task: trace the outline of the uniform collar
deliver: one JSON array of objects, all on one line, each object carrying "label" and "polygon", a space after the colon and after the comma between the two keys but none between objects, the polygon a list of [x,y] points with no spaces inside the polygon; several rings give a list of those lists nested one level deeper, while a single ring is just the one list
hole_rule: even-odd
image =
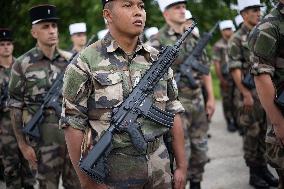
[{"label": "uniform collar", "polygon": [[244,24],[242,24],[241,29],[243,31],[246,33],[249,33],[250,31],[250,29]]},{"label": "uniform collar", "polygon": [[[36,60],[40,60],[44,58],[50,59],[49,58],[45,56],[41,49],[40,49],[38,45],[36,45],[35,49],[36,53],[34,54],[33,55]],[[54,60],[60,56],[59,51],[58,53],[58,49],[56,46],[55,51],[53,57],[51,60]]]},{"label": "uniform collar", "polygon": [[168,34],[168,35],[173,36],[175,36],[182,35],[176,32],[175,31],[174,29],[167,24],[166,25],[166,30]]},{"label": "uniform collar", "polygon": [[[107,52],[110,53],[117,51],[119,49],[123,51],[120,47],[116,40],[112,37],[110,33],[108,32],[104,38],[103,39],[104,42],[106,46]],[[143,44],[140,38],[139,37],[138,41],[135,51],[135,53],[137,53],[142,50],[142,51],[146,51],[146,52],[150,53],[150,50],[147,45]]]}]

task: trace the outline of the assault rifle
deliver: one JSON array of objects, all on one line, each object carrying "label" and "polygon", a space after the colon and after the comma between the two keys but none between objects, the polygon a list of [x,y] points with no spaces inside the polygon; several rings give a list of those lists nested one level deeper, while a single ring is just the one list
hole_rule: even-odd
[{"label": "assault rifle", "polygon": [[172,128],[174,119],[174,115],[168,112],[161,110],[153,105],[151,94],[153,93],[153,89],[163,76],[167,73],[169,68],[177,57],[181,45],[194,28],[197,23],[193,23],[191,27],[187,29],[180,39],[176,43],[174,46],[167,46],[160,51],[158,58],[147,71],[136,86],[129,95],[122,103],[122,104],[113,110],[109,128],[105,132],[85,158],[81,158],[79,165],[82,170],[97,182],[99,183],[103,183],[108,174],[106,159],[112,149],[112,140],[114,133],[119,133],[124,132],[128,133],[134,146],[138,152],[145,153],[147,146],[147,141],[152,141],[144,137],[140,129],[141,125],[137,121],[138,118],[143,116],[168,128]]},{"label": "assault rifle", "polygon": [[189,86],[191,89],[195,89],[199,87],[198,86],[194,78],[192,73],[192,69],[193,69],[203,74],[208,75],[210,71],[209,67],[206,66],[199,63],[199,60],[202,55],[204,49],[211,39],[215,30],[216,30],[219,24],[219,20],[215,25],[208,33],[204,33],[202,37],[200,39],[190,55],[191,56],[188,56],[184,63],[180,64],[178,72],[176,74],[175,79],[177,83],[179,83],[181,78],[181,76],[185,76],[188,80]]},{"label": "assault rifle", "polygon": [[[43,102],[40,107],[33,116],[31,120],[23,127],[22,132],[27,135],[36,139],[40,139],[40,133],[39,126],[42,122],[44,118],[44,113],[45,109],[50,108],[54,109],[56,113],[57,116],[60,117],[62,108],[60,103],[58,101],[61,95],[61,90],[63,85],[64,71],[58,76],[46,95],[45,96],[43,100]],[[70,63],[73,59],[77,59],[79,55],[78,53],[74,53],[70,59],[69,61]],[[94,34],[89,40],[86,46],[90,45],[94,40]]]},{"label": "assault rifle", "polygon": [[6,107],[6,104],[5,103],[8,98],[8,82],[6,81],[4,81],[2,86],[1,89],[0,104],[0,108],[2,109]]}]

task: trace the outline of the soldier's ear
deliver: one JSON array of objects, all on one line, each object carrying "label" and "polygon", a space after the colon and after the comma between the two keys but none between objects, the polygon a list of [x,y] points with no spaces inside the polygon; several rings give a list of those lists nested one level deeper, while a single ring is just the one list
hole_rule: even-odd
[{"label": "soldier's ear", "polygon": [[31,29],[31,34],[33,38],[37,39],[37,37],[36,26],[33,25]]},{"label": "soldier's ear", "polygon": [[108,23],[112,22],[112,18],[111,11],[108,9],[104,9],[103,12],[103,16],[104,18],[107,22]]}]

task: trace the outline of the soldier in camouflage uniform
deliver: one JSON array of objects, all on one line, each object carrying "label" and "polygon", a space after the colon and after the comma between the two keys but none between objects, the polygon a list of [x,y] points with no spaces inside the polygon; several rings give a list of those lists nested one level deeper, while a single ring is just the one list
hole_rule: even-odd
[{"label": "soldier in camouflage uniform", "polygon": [[[213,114],[215,106],[211,80],[211,76],[203,75],[194,69],[192,73],[198,87],[194,89],[190,86],[186,77],[182,76],[180,82],[178,83],[179,91],[179,98],[185,108],[186,112],[183,114],[183,118],[187,151],[188,155],[189,167],[187,178],[190,182],[191,189],[200,188],[200,183],[202,180],[202,175],[204,171],[204,166],[210,160],[207,156],[208,147],[207,144],[207,133],[209,128],[208,121]],[[159,33],[151,38],[150,42],[153,47],[160,49],[164,46],[174,44],[179,38],[184,30],[185,14],[186,1],[174,0],[167,1],[162,0],[158,1],[162,12],[167,23],[164,27],[160,29]],[[172,67],[175,73],[179,68],[179,64],[183,63],[195,46],[198,39],[194,34],[185,43],[184,48],[182,48],[180,55]],[[204,84],[208,95],[208,101],[205,103],[202,93],[202,84]],[[209,62],[205,54],[201,58],[200,64],[204,64],[209,67]]]},{"label": "soldier in camouflage uniform", "polygon": [[36,140],[28,141],[23,134],[21,130],[23,125],[28,122],[39,108],[46,94],[57,77],[66,67],[71,54],[57,48],[58,40],[58,35],[56,10],[55,6],[49,5],[39,5],[31,9],[30,13],[32,24],[32,35],[37,41],[37,46],[32,49],[17,59],[12,68],[11,72],[11,76],[9,84],[9,91],[10,99],[8,104],[11,109],[11,116],[12,124],[18,143],[20,149],[23,155],[28,161],[31,169],[36,170],[40,189],[57,189],[59,183],[60,175],[62,175],[63,185],[66,188],[76,189],[80,188],[79,182],[70,160],[67,155],[67,149],[64,138],[63,132],[58,129],[58,117],[52,108],[48,108],[44,109],[44,118],[42,122],[39,126],[41,136],[40,140]]},{"label": "soldier in camouflage uniform", "polygon": [[[118,105],[126,98],[133,88],[138,82],[147,69],[151,66],[151,62],[157,58],[158,52],[153,48],[142,43],[139,37],[143,31],[145,23],[146,15],[144,8],[144,2],[141,0],[131,0],[127,1],[119,0],[115,0],[109,1],[103,0],[103,17],[108,20],[109,28],[109,32],[103,39],[96,42],[85,49],[81,52],[79,58],[70,64],[66,71],[64,79],[63,93],[64,99],[61,125],[64,129],[68,148],[72,162],[80,179],[82,187],[87,189],[96,188],[116,188],[120,189],[127,188],[150,188],[165,189],[172,188],[171,183],[171,177],[169,157],[162,136],[168,129],[145,118],[139,118],[142,133],[146,139],[148,136],[152,136],[147,145],[148,151],[138,152],[132,143],[127,133],[116,133],[112,141],[113,147],[107,159],[107,164],[109,168],[109,174],[104,184],[99,184],[81,172],[78,164],[81,154],[85,154],[88,149],[84,144],[88,144],[88,133],[91,131],[96,134],[95,140],[99,139],[104,131],[109,127],[112,109]],[[179,113],[184,111],[183,107],[177,99],[177,91],[174,85],[173,74],[172,70],[171,69],[157,85],[152,96],[154,104],[165,110],[176,113],[174,124],[172,129],[174,153],[177,161],[177,167],[174,172],[173,179],[175,188],[182,189],[185,187],[185,176],[187,167],[185,159],[184,144],[183,135],[183,130]],[[84,138],[83,147],[81,151],[81,145]]]},{"label": "soldier in camouflage uniform", "polygon": [[276,169],[280,179],[279,189],[284,188],[284,151],[283,147],[284,141],[284,120],[283,115],[280,110],[273,102],[277,92],[283,91],[283,87],[284,77],[283,73],[284,57],[284,1],[280,0],[276,8],[274,8],[252,32],[249,38],[249,46],[254,55],[251,60],[253,64],[251,72],[254,76],[257,91],[261,102],[268,116],[268,127],[266,135],[266,150],[268,162]]},{"label": "soldier in camouflage uniform", "polygon": [[86,23],[74,23],[69,26],[69,31],[71,36],[71,40],[73,44],[72,50],[70,52],[73,54],[80,52],[85,46],[87,41],[87,37],[86,33],[87,29],[86,27]]},{"label": "soldier in camouflage uniform", "polygon": [[266,122],[264,109],[263,109],[257,96],[255,88],[249,88],[244,85],[242,81],[245,76],[249,73],[250,63],[250,52],[248,48],[248,43],[247,39],[250,31],[260,20],[260,9],[261,5],[259,0],[248,1],[244,0],[238,0],[239,8],[244,19],[244,22],[240,29],[231,37],[229,44],[229,68],[235,83],[238,89],[235,94],[238,110],[238,114],[239,125],[244,128],[244,142],[243,146],[244,150],[244,158],[248,167],[250,168],[250,178],[249,183],[256,188],[269,188],[269,186],[278,186],[278,180],[271,175],[267,168],[267,163],[264,155],[265,153],[265,144]]},{"label": "soldier in camouflage uniform", "polygon": [[236,108],[233,108],[232,106],[234,90],[234,83],[232,78],[230,74],[229,75],[228,62],[228,42],[234,31],[234,26],[232,21],[230,20],[225,20],[221,22],[220,21],[219,27],[221,32],[222,38],[214,44],[213,51],[214,49],[213,59],[215,70],[220,82],[220,86],[223,106],[223,110],[227,126],[228,131],[233,132],[237,130],[236,124],[234,118],[236,116],[235,113]]},{"label": "soldier in camouflage uniform", "polygon": [[[2,145],[1,153],[3,156],[4,174],[6,186],[7,189],[12,189],[24,187],[26,189],[32,189],[35,181],[28,165],[28,163],[23,157],[18,147],[16,139],[12,128],[8,109],[6,106],[8,98],[8,85],[10,73],[12,65],[15,61],[12,55],[13,51],[13,45],[11,33],[11,30],[7,29],[0,29],[0,81],[1,89],[0,87],[1,101],[0,109],[0,142],[3,146]],[[4,97],[6,92],[6,98]]]}]

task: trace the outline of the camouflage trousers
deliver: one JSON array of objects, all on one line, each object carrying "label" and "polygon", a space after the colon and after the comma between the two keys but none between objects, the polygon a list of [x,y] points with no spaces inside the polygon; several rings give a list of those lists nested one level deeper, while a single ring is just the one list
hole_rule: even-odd
[{"label": "camouflage trousers", "polygon": [[66,145],[60,145],[55,143],[47,146],[41,146],[37,148],[38,166],[37,175],[36,177],[39,182],[39,189],[58,189],[59,185],[60,175],[61,177],[64,188],[69,189],[80,189],[80,185],[79,180],[72,165],[71,161],[68,154]]},{"label": "camouflage trousers", "polygon": [[207,133],[208,135],[209,126],[206,114],[204,102],[203,97],[201,92],[196,91],[196,94],[188,93],[184,91],[180,93],[179,98],[184,107],[186,112],[181,115],[182,117],[185,137],[186,149],[187,157],[189,162],[187,179],[196,182],[201,182],[204,169],[206,163],[210,161],[207,155],[208,147],[208,140]]},{"label": "camouflage trousers", "polygon": [[20,188],[26,186],[31,186],[36,183],[33,175],[29,167],[28,163],[24,158],[18,147],[16,139],[11,126],[10,120],[6,119],[5,119],[1,121],[1,130],[2,132],[0,140],[3,146],[1,151],[3,155],[4,175],[6,186],[7,189],[15,189]]},{"label": "camouflage trousers", "polygon": [[275,168],[279,177],[279,189],[283,189],[284,187],[284,149],[281,145],[274,143],[268,143],[267,141],[266,146],[266,154],[267,160],[270,165]]},{"label": "camouflage trousers", "polygon": [[231,82],[230,82],[228,87],[226,88],[224,88],[220,86],[221,93],[222,99],[222,103],[224,116],[227,123],[227,124],[231,122],[231,121],[235,121],[235,119],[234,117],[236,113],[236,107],[232,106],[232,103],[234,99],[234,89],[235,87],[233,83]]},{"label": "camouflage trousers", "polygon": [[122,152],[118,149],[119,150],[113,150],[108,157],[107,162],[110,173],[107,179],[106,183],[110,189],[123,189],[127,188],[144,189],[168,189],[172,188],[171,181],[171,177],[169,157],[167,150],[163,142],[156,151],[149,155],[128,155],[128,153]]},{"label": "camouflage trousers", "polygon": [[247,166],[257,167],[258,166],[266,166],[265,149],[266,151],[265,142],[265,137],[267,128],[266,115],[264,110],[262,107],[260,102],[256,96],[256,91],[252,91],[253,96],[254,100],[254,104],[252,110],[248,112],[244,110],[242,104],[239,104],[238,111],[238,125],[239,125],[243,128],[244,132],[243,140],[244,158],[246,162]]}]

